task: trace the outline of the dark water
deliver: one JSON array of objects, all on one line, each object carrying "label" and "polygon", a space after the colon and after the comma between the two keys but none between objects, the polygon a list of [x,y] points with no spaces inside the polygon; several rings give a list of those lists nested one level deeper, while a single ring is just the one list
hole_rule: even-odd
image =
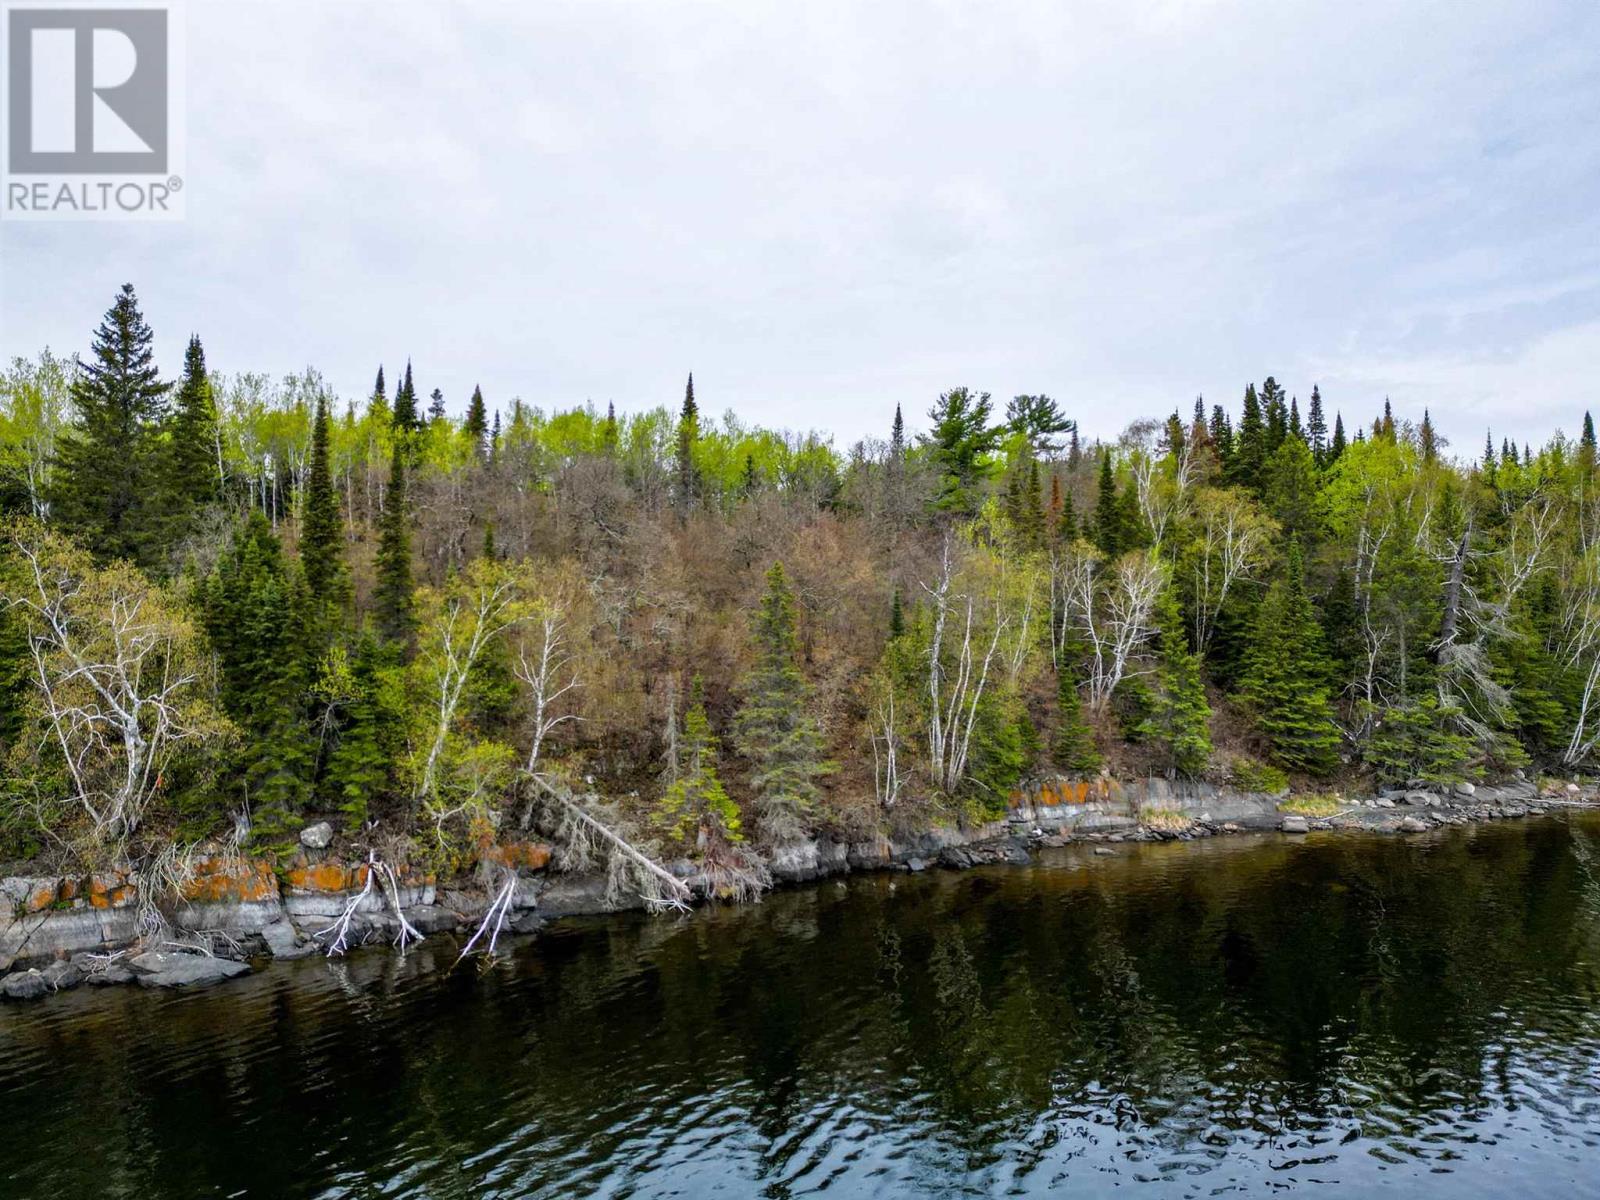
[{"label": "dark water", "polygon": [[703,911],[687,919],[611,918],[557,928],[486,971],[441,972],[449,947],[281,967],[199,994],[77,993],[46,1005],[0,1010],[0,1196],[732,1196],[1247,1195],[1565,1197],[1600,1195],[1600,816],[1493,826],[1431,838],[1230,839],[1130,849],[1113,859],[1056,851],[1033,867],[859,878],[776,894],[757,907]]}]

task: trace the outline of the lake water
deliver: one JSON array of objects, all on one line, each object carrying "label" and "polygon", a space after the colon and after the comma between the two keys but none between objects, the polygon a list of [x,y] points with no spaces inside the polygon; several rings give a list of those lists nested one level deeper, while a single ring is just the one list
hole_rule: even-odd
[{"label": "lake water", "polygon": [[247,1197],[714,1196],[1239,1196],[1568,1197],[1600,1195],[1600,814],[1493,825],[1410,839],[1344,834],[1291,839],[1276,835],[1121,848],[1113,859],[1074,849],[1046,852],[1032,867],[862,876],[776,893],[754,907],[705,909],[685,918],[622,916],[570,922],[514,944],[499,962],[449,971],[450,944],[273,966],[245,980],[186,995],[110,989],[0,1010],[0,1197]]}]

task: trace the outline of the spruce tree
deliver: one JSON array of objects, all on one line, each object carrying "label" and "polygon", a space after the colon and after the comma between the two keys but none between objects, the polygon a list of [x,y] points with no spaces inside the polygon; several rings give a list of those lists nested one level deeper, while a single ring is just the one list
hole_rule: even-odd
[{"label": "spruce tree", "polygon": [[1297,397],[1292,397],[1290,402],[1287,434],[1301,440],[1306,440],[1306,431],[1302,424],[1298,406]]},{"label": "spruce tree", "polygon": [[377,373],[373,392],[371,399],[376,402],[387,405],[387,397],[384,368],[380,363]]},{"label": "spruce tree", "polygon": [[891,642],[905,634],[905,622],[902,597],[899,586],[895,586],[892,591],[888,636]]},{"label": "spruce tree", "polygon": [[200,608],[219,666],[219,695],[225,709],[244,734],[237,756],[237,783],[250,806],[256,839],[269,842],[289,833],[309,798],[316,742],[305,721],[308,680],[304,622],[306,599],[302,582],[287,562],[264,514],[254,510],[200,592]]},{"label": "spruce tree", "polygon": [[760,489],[760,476],[754,460],[753,453],[747,452],[740,485],[740,492],[741,498],[748,499],[754,496]]},{"label": "spruce tree", "polygon": [[436,387],[430,395],[430,403],[428,411],[429,422],[442,421],[447,416],[442,391]]},{"label": "spruce tree", "polygon": [[725,790],[717,770],[719,745],[705,710],[698,676],[691,690],[691,705],[685,717],[678,761],[672,764],[672,780],[658,806],[653,823],[669,840],[687,848],[709,849],[742,841],[742,823],[738,809]]},{"label": "spruce tree", "polygon": [[405,446],[407,466],[416,466],[420,449],[420,440],[418,436],[423,426],[417,403],[410,362],[408,361],[402,381],[396,391],[392,419],[392,426],[397,442]]},{"label": "spruce tree", "polygon": [[683,404],[679,415],[675,464],[675,497],[680,516],[686,515],[694,504],[701,491],[701,481],[694,457],[699,435],[698,407],[694,395],[692,371],[688,377]]},{"label": "spruce tree", "polygon": [[1593,473],[1597,460],[1595,427],[1590,413],[1585,410],[1578,456],[1581,469],[1586,476]]},{"label": "spruce tree", "polygon": [[891,435],[889,449],[891,461],[898,463],[903,460],[906,448],[903,416],[901,406],[897,403],[891,429]]},{"label": "spruce tree", "polygon": [[1097,547],[1109,559],[1114,559],[1126,549],[1125,510],[1119,498],[1109,450],[1102,450],[1097,498],[1094,516],[1094,536]]},{"label": "spruce tree", "polygon": [[166,541],[169,547],[193,532],[200,511],[221,498],[221,478],[219,466],[217,417],[203,349],[198,337],[192,336],[186,350],[184,370],[176,395],[163,464],[164,474],[161,503],[166,524]]},{"label": "spruce tree", "polygon": [[96,332],[89,360],[82,364],[70,387],[75,420],[57,444],[55,473],[52,482],[52,517],[101,561],[120,558],[151,565],[158,547],[162,514],[149,502],[159,459],[158,430],[166,412],[168,385],[160,381],[153,357],[152,334],[141,313],[132,284],[125,284]]},{"label": "spruce tree", "polygon": [[1288,432],[1288,413],[1283,398],[1283,390],[1274,377],[1268,376],[1263,384],[1260,400],[1262,408],[1265,433],[1263,458],[1268,460],[1284,440]]},{"label": "spruce tree", "polygon": [[1267,433],[1254,383],[1246,387],[1241,418],[1235,445],[1232,464],[1233,474],[1230,481],[1255,490],[1260,489],[1267,456]]},{"label": "spruce tree", "polygon": [[469,404],[464,424],[464,431],[470,440],[476,455],[480,462],[487,462],[489,454],[488,442],[489,430],[486,406],[481,392],[481,388],[475,385]]},{"label": "spruce tree", "polygon": [[609,455],[614,455],[618,448],[620,440],[620,432],[615,410],[614,402],[608,402],[607,413],[602,431],[602,443],[605,453]]},{"label": "spruce tree", "polygon": [[1213,749],[1208,728],[1211,711],[1202,678],[1200,657],[1189,649],[1175,592],[1169,585],[1159,596],[1155,613],[1157,629],[1156,648],[1157,668],[1151,691],[1149,712],[1138,728],[1138,734],[1157,748],[1166,761],[1169,774],[1197,775],[1205,769]]},{"label": "spruce tree", "polygon": [[1240,685],[1241,697],[1249,707],[1273,761],[1284,768],[1324,776],[1337,764],[1338,737],[1328,688],[1329,664],[1323,646],[1323,635],[1304,583],[1302,556],[1298,540],[1291,540],[1284,576],[1272,584],[1257,613]]},{"label": "spruce tree", "polygon": [[342,811],[353,828],[367,821],[374,803],[392,788],[393,765],[403,757],[404,706],[401,686],[389,656],[370,631],[361,635],[348,662],[347,678],[340,681],[331,745],[318,789]]},{"label": "spruce tree", "polygon": [[1230,421],[1221,404],[1213,406],[1210,421],[1210,434],[1211,442],[1217,457],[1219,471],[1225,481],[1231,481],[1233,477],[1235,441]]},{"label": "spruce tree", "polygon": [[1091,730],[1085,718],[1082,702],[1074,675],[1065,656],[1057,670],[1057,710],[1055,731],[1051,747],[1051,758],[1057,766],[1072,772],[1092,772],[1098,770],[1102,761]]},{"label": "spruce tree", "polygon": [[1419,449],[1424,462],[1430,464],[1437,460],[1437,436],[1431,421],[1430,411],[1425,407],[1422,423],[1419,430]]},{"label": "spruce tree", "polygon": [[750,781],[761,830],[769,842],[780,843],[800,838],[820,796],[817,780],[831,768],[822,758],[823,738],[811,710],[811,692],[796,662],[797,645],[793,596],[781,563],[775,563],[766,574],[767,588],[754,622],[756,662],[746,682],[744,703],[735,717],[735,746],[752,765]]},{"label": "spruce tree", "polygon": [[1383,413],[1377,434],[1392,444],[1395,440],[1395,426],[1390,399],[1385,397]]},{"label": "spruce tree", "polygon": [[1318,467],[1327,466],[1328,456],[1328,432],[1319,387],[1314,384],[1310,398],[1306,431],[1307,439]]},{"label": "spruce tree", "polygon": [[308,596],[318,624],[328,622],[345,597],[345,578],[342,557],[343,531],[338,499],[333,487],[330,442],[330,421],[325,397],[319,396],[314,418],[311,456],[305,492],[299,550]]},{"label": "spruce tree", "polygon": [[1341,458],[1346,448],[1346,437],[1342,419],[1342,414],[1336,413],[1335,424],[1326,459],[1326,464],[1331,465]]},{"label": "spruce tree", "polygon": [[376,582],[373,601],[375,629],[384,642],[408,651],[415,631],[415,617],[406,480],[406,465],[401,439],[397,438],[393,449],[389,481],[380,522],[380,536],[376,559]]}]

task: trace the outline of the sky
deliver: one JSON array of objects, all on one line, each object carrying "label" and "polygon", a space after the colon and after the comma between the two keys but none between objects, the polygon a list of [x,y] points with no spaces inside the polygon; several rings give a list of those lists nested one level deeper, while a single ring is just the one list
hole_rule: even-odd
[{"label": "sky", "polygon": [[0,356],[80,351],[122,281],[136,284],[164,366],[175,373],[190,331],[200,334],[214,369],[281,374],[315,366],[343,398],[364,397],[380,362],[393,374],[410,357],[422,395],[438,386],[458,414],[476,383],[491,404],[675,406],[692,369],[702,412],[833,434],[837,446],[886,433],[897,402],[915,430],[940,392],[961,384],[1006,397],[1046,391],[1092,436],[1113,436],[1134,418],[1190,410],[1197,394],[1236,409],[1246,383],[1272,374],[1304,404],[1314,382],[1346,420],[1369,422],[1387,395],[1402,419],[1430,413],[1459,453],[1476,454],[1486,430],[1534,442],[1600,404],[1600,4],[1577,2],[1244,3],[1225,0],[998,2],[479,3],[231,0],[187,5],[187,220],[171,223],[0,223]]}]

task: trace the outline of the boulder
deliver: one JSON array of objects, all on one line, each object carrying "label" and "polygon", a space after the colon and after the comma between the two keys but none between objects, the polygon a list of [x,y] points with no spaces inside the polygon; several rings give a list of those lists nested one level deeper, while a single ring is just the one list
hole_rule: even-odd
[{"label": "boulder", "polygon": [[150,951],[131,958],[128,962],[129,968],[135,972],[140,986],[151,988],[171,988],[212,984],[250,972],[247,964],[200,954],[159,951]]},{"label": "boulder", "polygon": [[1404,802],[1408,805],[1417,806],[1436,806],[1439,802],[1439,798],[1433,793],[1421,789],[1409,791],[1405,794]]},{"label": "boulder", "polygon": [[303,939],[295,928],[288,920],[282,919],[264,925],[259,933],[273,957],[288,960],[308,956],[316,950],[315,943],[307,939]]},{"label": "boulder", "polygon": [[1116,851],[1106,846],[1098,846],[1094,848],[1092,853],[1096,856],[1108,857],[1112,857],[1116,855]]},{"label": "boulder", "polygon": [[0,980],[0,994],[8,999],[19,1000],[37,999],[48,994],[53,990],[42,972],[35,970],[10,973]]},{"label": "boulder", "polygon": [[1575,782],[1569,782],[1566,786],[1565,791],[1570,796],[1576,796],[1581,790],[1579,785]]},{"label": "boulder", "polygon": [[301,830],[299,837],[300,843],[309,849],[318,850],[326,849],[330,845],[333,838],[333,830],[329,822],[323,821],[308,826]]},{"label": "boulder", "polygon": [[1400,832],[1411,833],[1425,832],[1429,827],[1425,822],[1415,817],[1407,816],[1400,822],[1398,828]]},{"label": "boulder", "polygon": [[1476,793],[1476,787],[1470,782],[1463,781],[1456,784],[1454,790],[1456,795],[1464,797],[1473,797]]},{"label": "boulder", "polygon": [[1305,834],[1309,832],[1309,823],[1305,817],[1297,814],[1291,814],[1283,817],[1280,826],[1281,832],[1293,834]]},{"label": "boulder", "polygon": [[1395,805],[1394,800],[1388,796],[1384,796],[1374,801],[1374,807],[1385,809],[1392,809]]},{"label": "boulder", "polygon": [[69,961],[59,960],[43,969],[42,974],[52,990],[65,990],[75,987],[84,980],[84,972],[81,967]]},{"label": "boulder", "polygon": [[110,963],[100,970],[88,972],[85,983],[90,987],[113,986],[135,983],[137,977],[133,971],[119,963]]}]

